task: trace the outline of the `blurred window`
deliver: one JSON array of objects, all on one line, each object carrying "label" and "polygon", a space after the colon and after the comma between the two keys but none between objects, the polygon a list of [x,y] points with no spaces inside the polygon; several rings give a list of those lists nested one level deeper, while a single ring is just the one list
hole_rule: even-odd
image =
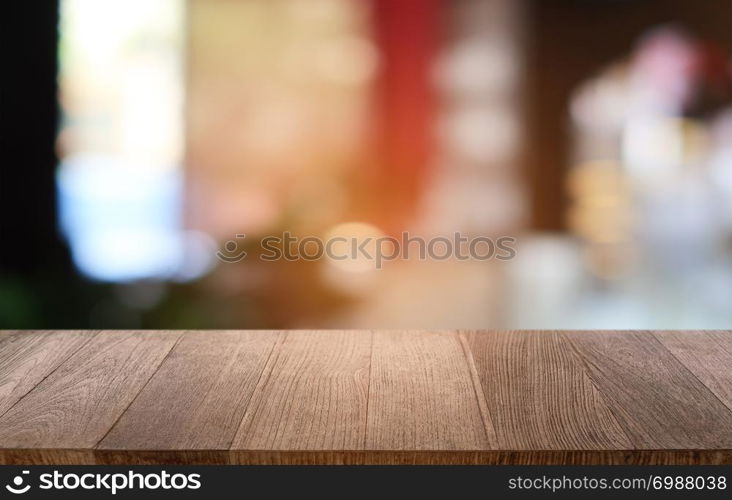
[{"label": "blurred window", "polygon": [[181,165],[183,146],[183,0],[61,0],[60,96],[63,118],[58,139],[60,163],[57,179],[59,192],[61,228],[69,242],[76,266],[88,277],[106,281],[123,281],[153,277],[170,277],[178,271],[182,257],[180,222]]}]

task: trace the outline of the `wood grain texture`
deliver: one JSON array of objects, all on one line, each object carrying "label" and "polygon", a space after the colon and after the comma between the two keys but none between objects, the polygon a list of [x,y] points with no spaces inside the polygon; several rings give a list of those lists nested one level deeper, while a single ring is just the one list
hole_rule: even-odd
[{"label": "wood grain texture", "polygon": [[732,409],[732,332],[726,331],[665,331],[663,332],[654,332],[664,346],[680,361],[704,384],[708,387],[715,396],[729,408]]},{"label": "wood grain texture", "polygon": [[513,450],[536,450],[629,449],[632,445],[601,396],[592,384],[582,365],[562,338],[555,332],[502,332],[466,332],[462,334],[470,349],[501,448]]},{"label": "wood grain texture", "polygon": [[0,417],[62,363],[92,338],[97,332],[72,331],[58,332],[41,331],[23,332],[0,332],[0,382]]},{"label": "wood grain texture", "polygon": [[365,437],[369,366],[372,338],[371,332],[312,331],[308,332],[288,332],[282,342],[276,347],[232,445],[232,449],[267,450],[351,450],[364,448]]},{"label": "wood grain texture", "polygon": [[467,450],[496,448],[495,433],[489,421],[483,421],[477,393],[459,336],[454,332],[378,331],[374,333],[369,392],[368,421],[366,435],[366,448],[373,450]]},{"label": "wood grain texture", "polygon": [[152,375],[180,336],[178,332],[145,333],[141,332],[102,332],[91,340],[28,393],[0,418],[0,448],[59,448],[82,449],[94,447],[105,435]]},{"label": "wood grain texture", "polygon": [[228,449],[241,422],[250,399],[279,335],[277,332],[223,331],[186,332],[144,389],[97,448],[102,449],[132,449],[147,450],[154,449],[224,450]]},{"label": "wood grain texture", "polygon": [[97,464],[94,450],[90,448],[82,449],[58,448],[4,448],[0,447],[0,465],[93,465]]},{"label": "wood grain texture", "polygon": [[618,421],[637,449],[732,449],[732,413],[649,332],[578,332],[564,333],[584,361],[591,379],[608,403]]},{"label": "wood grain texture", "polygon": [[[732,451],[728,450],[529,450],[440,450],[418,451],[390,450],[365,450],[363,451],[331,451],[313,452],[291,451],[238,451],[232,454],[232,463],[243,465],[637,465],[713,465],[732,464]],[[150,464],[171,458],[168,453],[148,457]],[[118,464],[128,463],[133,457],[120,457]]]},{"label": "wood grain texture", "polygon": [[732,411],[730,407],[731,332],[585,332],[327,331],[0,332],[0,403],[8,407],[0,417],[0,464],[611,464],[732,464]]},{"label": "wood grain texture", "polygon": [[229,452],[218,450],[99,450],[37,449],[0,449],[0,465],[92,465],[96,464],[115,465],[219,465],[223,464],[240,465],[637,465],[732,465],[732,450],[726,450],[490,450],[467,451],[463,450],[443,451],[439,450],[419,451],[389,450],[278,451],[260,450],[233,450]]}]

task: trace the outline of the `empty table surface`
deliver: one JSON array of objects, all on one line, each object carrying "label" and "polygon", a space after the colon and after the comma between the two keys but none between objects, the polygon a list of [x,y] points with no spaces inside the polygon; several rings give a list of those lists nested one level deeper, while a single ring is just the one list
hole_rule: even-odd
[{"label": "empty table surface", "polygon": [[732,463],[732,331],[338,331],[0,331],[0,463],[111,464],[178,463],[304,464],[549,464],[644,463],[663,464]]}]

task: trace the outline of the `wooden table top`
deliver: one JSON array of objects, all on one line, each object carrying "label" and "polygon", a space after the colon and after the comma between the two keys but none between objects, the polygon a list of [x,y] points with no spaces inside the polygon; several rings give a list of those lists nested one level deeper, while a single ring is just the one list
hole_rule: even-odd
[{"label": "wooden table top", "polygon": [[426,463],[543,464],[646,463],[663,464],[732,463],[732,332],[474,331],[0,331],[0,463],[95,463],[128,464],[153,463]]}]

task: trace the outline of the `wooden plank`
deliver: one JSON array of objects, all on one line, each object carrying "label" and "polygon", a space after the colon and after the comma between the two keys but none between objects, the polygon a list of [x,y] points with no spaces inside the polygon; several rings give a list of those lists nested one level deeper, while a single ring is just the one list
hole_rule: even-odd
[{"label": "wooden plank", "polygon": [[232,450],[351,450],[364,448],[369,366],[371,350],[371,333],[367,331],[310,331],[306,332],[288,332],[280,345],[276,347],[232,445]]},{"label": "wooden plank", "polygon": [[495,434],[489,421],[484,421],[470,369],[458,335],[453,332],[378,331],[374,335],[370,381],[366,448],[373,450],[465,450],[488,449],[496,447]]},{"label": "wooden plank", "polygon": [[279,334],[271,331],[203,331],[186,333],[144,389],[97,448],[115,450],[227,450],[239,427],[250,399]]},{"label": "wooden plank", "polygon": [[[231,452],[231,460],[224,463],[238,465],[637,465],[732,465],[732,450],[504,450],[444,451],[440,450],[418,451],[392,450],[325,450],[319,451],[289,450],[236,450]],[[0,449],[0,465],[74,465],[95,464],[118,465],[178,465],[182,464],[219,465],[226,451],[205,450],[71,450]]]},{"label": "wooden plank", "polygon": [[94,336],[95,332],[75,331],[55,332],[45,331],[13,332],[5,331],[0,338],[0,417],[5,413],[39,383]]},{"label": "wooden plank", "polygon": [[481,331],[463,333],[476,367],[480,382],[501,448],[509,450],[555,450],[624,449],[633,448],[629,440],[585,372],[581,362],[556,332]]},{"label": "wooden plank", "polygon": [[[402,450],[326,451],[316,452],[251,450],[253,451],[240,451],[233,455],[235,464],[242,465],[726,465],[732,464],[732,450],[474,450],[452,450],[406,451]],[[167,457],[163,454],[150,457],[149,463],[165,463]],[[128,462],[120,461],[120,465]]]},{"label": "wooden plank", "polygon": [[659,464],[732,463],[732,411],[722,402],[729,403],[732,359],[731,332],[472,332],[362,331],[274,332],[68,332],[0,332],[0,394],[15,400],[0,418],[0,464],[148,463],[335,464],[609,464],[638,463]]},{"label": "wooden plank", "polygon": [[0,447],[0,465],[96,465],[93,449],[47,449],[9,448],[4,449]]},{"label": "wooden plank", "polygon": [[728,331],[666,331],[662,332],[654,332],[664,346],[678,359],[728,407],[732,410],[732,332]]},{"label": "wooden plank", "polygon": [[87,449],[97,444],[108,431],[149,379],[180,336],[179,332],[103,332],[96,336],[40,383],[0,418],[0,448],[27,448],[50,449],[56,448]]},{"label": "wooden plank", "polygon": [[697,379],[650,333],[632,332],[607,332],[589,331],[564,333],[583,359],[592,380],[610,406],[616,418],[637,449],[732,449],[732,413]]}]

